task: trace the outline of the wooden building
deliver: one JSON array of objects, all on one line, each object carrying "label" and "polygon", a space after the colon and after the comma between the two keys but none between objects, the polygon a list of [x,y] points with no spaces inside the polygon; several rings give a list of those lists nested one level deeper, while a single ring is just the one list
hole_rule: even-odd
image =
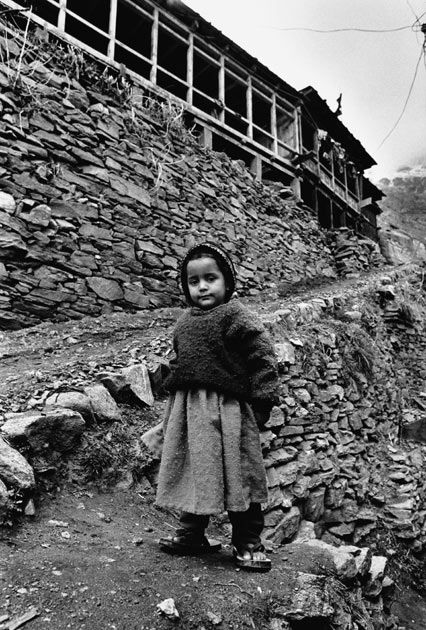
[{"label": "wooden building", "polygon": [[337,113],[333,112],[312,86],[302,89],[303,100],[300,131],[301,137],[301,154],[299,158],[301,169],[301,196],[305,203],[315,210],[321,225],[328,229],[348,227],[373,239],[377,239],[377,216],[381,211],[377,202],[383,197],[383,193],[363,174],[365,170],[376,164],[374,160],[340,120]]},{"label": "wooden building", "polygon": [[[364,183],[363,169],[375,163],[311,87],[300,93],[246,52],[179,0],[34,0],[32,4],[32,19],[56,35],[85,50],[111,66],[119,69],[124,67],[135,83],[155,91],[160,96],[176,99],[184,105],[187,116],[197,131],[201,142],[214,150],[227,152],[232,159],[242,159],[258,179],[278,181],[291,188],[317,213],[320,224],[327,228],[348,225],[375,238],[376,201],[380,192],[371,184]],[[358,171],[353,181],[351,169],[347,168],[343,181],[337,168],[328,168],[324,162],[320,133],[323,129],[346,150]],[[28,1],[0,0],[1,4],[11,8],[28,7]]]}]

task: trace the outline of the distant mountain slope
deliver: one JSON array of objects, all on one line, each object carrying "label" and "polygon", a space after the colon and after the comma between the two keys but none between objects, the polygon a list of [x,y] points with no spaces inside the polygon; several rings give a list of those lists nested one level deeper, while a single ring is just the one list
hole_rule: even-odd
[{"label": "distant mountain slope", "polygon": [[381,226],[398,228],[407,232],[413,237],[422,241],[426,242],[426,166],[418,166],[414,167],[405,167],[399,170],[396,176],[392,179],[385,178],[380,180],[378,185],[386,195],[381,202],[383,213],[380,218],[379,222]]}]

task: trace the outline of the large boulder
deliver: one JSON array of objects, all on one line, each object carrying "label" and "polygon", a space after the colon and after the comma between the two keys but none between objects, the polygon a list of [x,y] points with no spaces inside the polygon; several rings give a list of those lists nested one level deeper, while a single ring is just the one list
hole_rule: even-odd
[{"label": "large boulder", "polygon": [[56,406],[74,410],[81,414],[88,425],[92,425],[95,419],[100,422],[117,421],[121,419],[121,413],[115,401],[106,388],[101,383],[84,387],[84,392],[72,391],[57,393],[50,396],[46,399],[46,406]]},{"label": "large boulder", "polygon": [[332,568],[332,572],[342,583],[351,583],[356,577],[363,578],[367,575],[370,568],[372,560],[372,554],[370,548],[360,548],[353,546],[344,546],[336,547],[315,538],[311,536],[305,520],[300,532],[294,541],[286,547],[287,553],[300,556],[300,564],[308,562],[309,566],[303,566],[303,569],[314,574],[313,565]]},{"label": "large boulder", "polygon": [[123,369],[122,373],[126,380],[131,391],[142,405],[152,406],[154,402],[148,370],[145,364],[137,364]]},{"label": "large boulder", "polygon": [[152,406],[154,401],[149,374],[147,366],[143,363],[130,366],[122,369],[120,373],[109,372],[101,373],[98,378],[108,390],[115,400],[119,402],[136,402],[142,406]]},{"label": "large boulder", "polygon": [[5,485],[22,490],[32,490],[35,486],[35,481],[33,469],[22,455],[7,442],[4,438],[0,436],[0,479]]},{"label": "large boulder", "polygon": [[7,420],[0,430],[12,443],[28,443],[34,452],[42,451],[48,448],[61,452],[70,450],[78,439],[85,429],[86,424],[81,414],[73,410],[56,407],[45,407],[42,411],[34,410],[22,413],[8,414]]},{"label": "large boulder", "polygon": [[114,399],[109,392],[108,389],[101,384],[94,384],[86,387],[84,390],[94,414],[97,420],[101,422],[112,422],[120,420],[122,416],[121,412]]},{"label": "large boulder", "polygon": [[57,406],[76,411],[82,415],[86,422],[92,423],[94,419],[94,414],[90,398],[85,393],[74,391],[55,393],[48,397],[45,402],[46,406]]}]

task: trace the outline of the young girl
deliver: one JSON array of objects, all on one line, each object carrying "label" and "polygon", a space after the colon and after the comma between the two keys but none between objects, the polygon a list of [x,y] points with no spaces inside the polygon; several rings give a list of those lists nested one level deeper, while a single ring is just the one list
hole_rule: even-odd
[{"label": "young girl", "polygon": [[180,526],[175,537],[160,539],[160,548],[171,553],[195,554],[217,551],[221,545],[204,537],[209,517],[227,509],[232,527],[233,552],[237,566],[247,570],[268,571],[272,565],[259,538],[264,525],[260,504],[267,501],[267,485],[260,444],[258,427],[267,421],[271,408],[278,400],[276,361],[270,341],[260,321],[239,302],[231,299],[235,285],[235,272],[229,256],[217,246],[209,243],[202,243],[189,250],[181,265],[180,278],[183,291],[190,307],[177,322],[174,334],[175,359],[165,385],[171,393],[164,423],[164,441],[157,494],[157,505],[181,511]]}]

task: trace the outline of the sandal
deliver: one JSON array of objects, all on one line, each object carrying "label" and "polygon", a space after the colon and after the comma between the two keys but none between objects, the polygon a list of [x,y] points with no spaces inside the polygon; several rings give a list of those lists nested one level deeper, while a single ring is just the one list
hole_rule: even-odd
[{"label": "sandal", "polygon": [[[253,557],[256,552],[264,552],[265,550],[264,546],[260,543],[256,544],[244,544],[237,547],[233,546],[233,552],[235,563],[237,567],[247,571],[266,572],[270,570],[272,566],[271,560],[268,558],[256,559]],[[243,554],[250,553],[250,558],[245,558]]]},{"label": "sandal", "polygon": [[180,555],[194,555],[194,556],[218,552],[221,550],[221,543],[215,540],[204,537],[195,541],[190,539],[188,536],[178,536],[167,538],[161,538],[159,541],[159,546],[161,550],[167,552],[165,553]]}]

